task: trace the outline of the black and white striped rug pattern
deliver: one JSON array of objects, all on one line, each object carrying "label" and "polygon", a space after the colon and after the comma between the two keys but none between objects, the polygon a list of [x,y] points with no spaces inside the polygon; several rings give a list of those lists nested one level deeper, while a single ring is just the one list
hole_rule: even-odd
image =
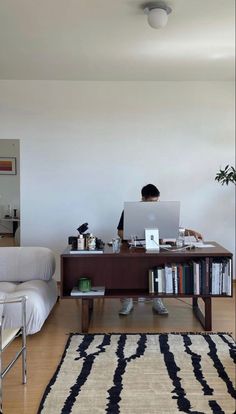
[{"label": "black and white striped rug pattern", "polygon": [[225,333],[211,334],[197,334],[193,333],[185,334],[145,334],[70,334],[62,359],[54,375],[46,389],[37,414],[93,414],[98,413],[119,414],[155,414],[180,413],[203,414],[211,413],[224,414],[234,414],[236,398],[235,383],[236,346],[234,341],[230,335]]}]

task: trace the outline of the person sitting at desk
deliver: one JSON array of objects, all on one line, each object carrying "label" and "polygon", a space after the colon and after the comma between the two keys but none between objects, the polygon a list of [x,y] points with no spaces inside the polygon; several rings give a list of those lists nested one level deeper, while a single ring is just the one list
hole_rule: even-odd
[{"label": "person sitting at desk", "polygon": [[[148,184],[142,188],[141,193],[141,201],[148,202],[157,202],[160,196],[160,192],[154,184]],[[168,315],[168,311],[163,302],[161,298],[153,298],[153,310],[161,315]],[[119,312],[120,315],[126,315],[130,313],[133,308],[133,298],[126,298],[121,300],[122,306]],[[124,218],[124,210],[121,215],[119,223],[117,227],[119,237],[123,240]],[[198,240],[202,240],[202,235],[194,230],[189,229],[185,229],[185,236],[194,236]]]}]

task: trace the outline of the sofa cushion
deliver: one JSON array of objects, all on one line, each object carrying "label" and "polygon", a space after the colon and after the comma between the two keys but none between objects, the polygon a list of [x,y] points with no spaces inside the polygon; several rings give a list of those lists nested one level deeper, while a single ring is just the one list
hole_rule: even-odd
[{"label": "sofa cushion", "polygon": [[[4,295],[6,300],[16,298],[22,296],[27,296],[26,305],[26,330],[27,334],[33,334],[39,331],[44,323],[52,308],[56,302],[58,295],[57,282],[53,279],[47,282],[40,280],[33,280],[21,283],[0,282],[0,295]],[[21,303],[17,303],[13,304],[4,304],[4,315],[3,328],[12,329],[21,326]]]},{"label": "sofa cushion", "polygon": [[48,281],[51,279],[55,271],[55,260],[53,252],[49,249],[44,247],[0,247],[0,281],[11,282],[22,282],[37,279]]}]

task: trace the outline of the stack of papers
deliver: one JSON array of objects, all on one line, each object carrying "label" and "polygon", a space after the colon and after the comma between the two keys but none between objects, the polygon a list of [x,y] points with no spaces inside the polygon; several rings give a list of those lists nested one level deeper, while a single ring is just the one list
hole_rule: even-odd
[{"label": "stack of papers", "polygon": [[193,246],[197,248],[206,248],[215,247],[214,245],[210,244],[206,244],[201,241],[197,241],[199,242],[192,242],[186,243],[186,245],[190,245]]}]

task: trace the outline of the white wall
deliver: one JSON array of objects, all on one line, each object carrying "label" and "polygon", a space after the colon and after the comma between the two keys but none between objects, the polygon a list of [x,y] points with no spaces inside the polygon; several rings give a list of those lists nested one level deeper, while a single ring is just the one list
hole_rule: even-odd
[{"label": "white wall", "polygon": [[206,240],[214,240],[221,243],[230,250],[234,252],[234,186],[223,187],[213,179],[220,166],[234,162],[234,85],[230,82],[85,82],[43,81],[0,81],[0,138],[21,138],[21,225],[22,245],[41,245],[51,247],[58,255],[66,245],[68,235],[76,234],[75,228],[86,220],[89,224],[89,230],[106,241],[116,234],[116,228],[124,200],[139,200],[141,187],[150,182],[159,186],[162,200],[181,200],[181,225],[201,231]]},{"label": "white wall", "polygon": [[[9,213],[8,206],[10,206],[11,213],[13,216],[13,209],[17,208],[17,213],[19,216],[20,200],[20,169],[19,146],[19,140],[15,139],[2,139],[4,134],[0,134],[0,157],[16,157],[16,175],[0,175],[0,218],[4,217],[4,215]],[[0,221],[0,233],[12,233],[12,223]],[[9,132],[7,135],[9,136]]]}]

